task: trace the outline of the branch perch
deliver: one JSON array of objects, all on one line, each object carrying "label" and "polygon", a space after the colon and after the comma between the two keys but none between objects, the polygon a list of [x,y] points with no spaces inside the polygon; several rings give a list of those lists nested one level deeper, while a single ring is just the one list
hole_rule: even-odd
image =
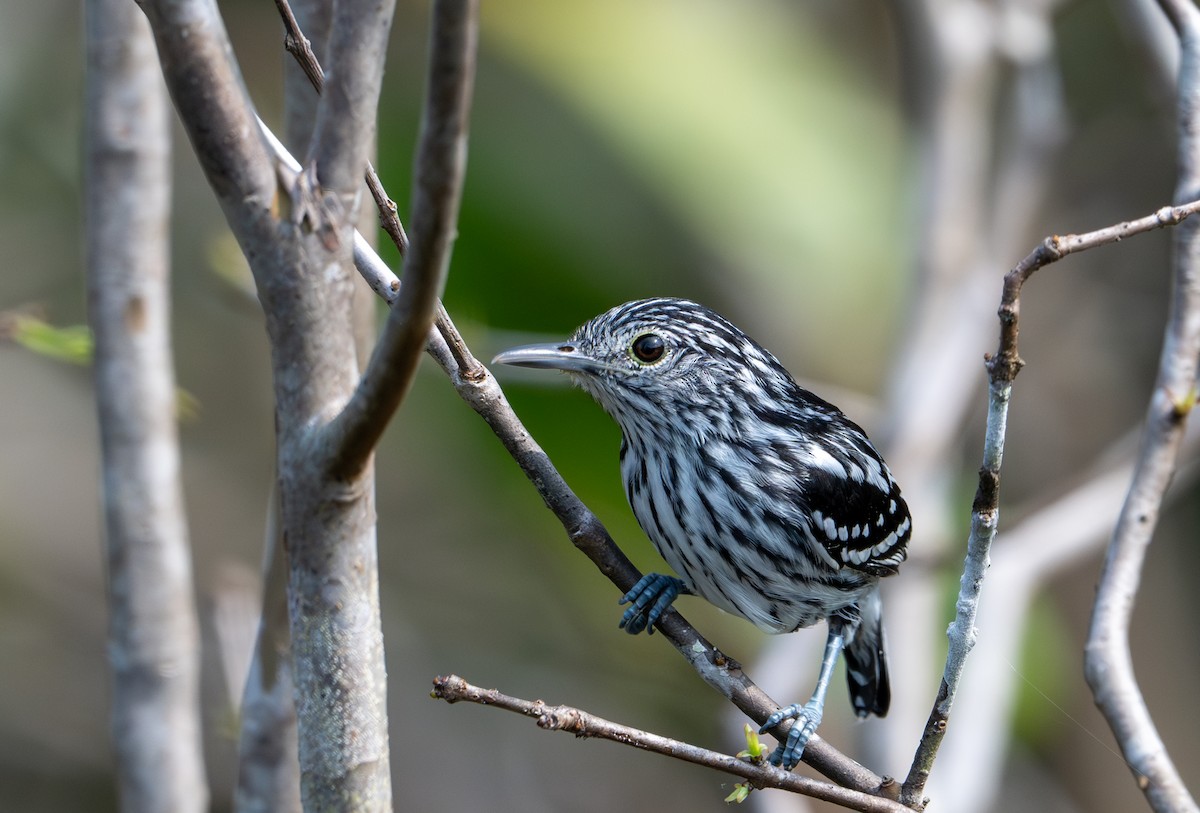
[{"label": "branch perch", "polygon": [[435,677],[432,697],[451,703],[465,701],[503,709],[534,718],[541,729],[573,733],[576,737],[605,739],[731,774],[746,779],[753,787],[783,789],[866,813],[903,813],[908,809],[892,800],[848,789],[783,770],[766,763],[758,764],[609,721],[573,707],[560,705],[552,706],[540,700],[530,701],[505,695],[497,690],[475,687],[457,675]]},{"label": "branch perch", "polygon": [[[435,318],[436,330],[427,335],[425,348],[449,376],[457,392],[489,424],[566,529],[570,539],[624,593],[642,576],[623,554],[602,525],[572,491],[515,415],[494,378],[473,356],[443,308],[439,304]],[[674,610],[661,620],[659,627],[704,680],[760,724],[778,707],[737,665],[715,649]],[[892,785],[814,735],[805,750],[804,761],[844,786],[866,792],[877,792]],[[354,263],[372,290],[392,307],[398,301],[403,286],[364,238],[356,233],[354,241]],[[259,125],[267,143],[280,161],[298,171],[299,165],[260,119]],[[408,250],[408,242],[392,236],[403,255]],[[773,733],[784,736],[790,720]],[[297,26],[290,36],[304,38]],[[376,200],[389,200],[384,192]]]}]

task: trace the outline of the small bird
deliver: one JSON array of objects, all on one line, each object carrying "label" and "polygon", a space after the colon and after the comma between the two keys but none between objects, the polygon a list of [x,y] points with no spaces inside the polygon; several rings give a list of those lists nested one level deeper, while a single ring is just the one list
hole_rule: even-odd
[{"label": "small bird", "polygon": [[823,716],[825,696],[839,653],[844,652],[851,701],[858,716],[886,715],[890,701],[878,582],[898,570],[912,532],[909,510],[888,467],[861,428],[832,405],[799,386],[777,358],[720,315],[700,304],[677,298],[654,298],[625,303],[585,323],[566,342],[522,346],[499,353],[493,363],[564,371],[608,412],[621,428],[620,466],[627,498],[640,525],[678,577],[651,572],[619,600],[628,605],[619,625],[632,635],[651,628],[679,595],[695,594],[771,633],[788,633],[825,619],[829,635],[812,699],[778,710],[762,725],[761,734],[789,718],[796,721],[769,760],[793,769]]}]

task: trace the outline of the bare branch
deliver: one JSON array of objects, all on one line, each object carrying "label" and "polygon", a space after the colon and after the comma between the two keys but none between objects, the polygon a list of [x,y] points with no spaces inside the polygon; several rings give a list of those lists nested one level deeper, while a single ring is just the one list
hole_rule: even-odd
[{"label": "bare branch", "polygon": [[[1004,731],[1011,721],[1022,674],[1012,665],[1018,661],[1029,612],[1040,587],[1102,548],[1116,522],[1118,508],[1127,491],[1134,464],[1127,438],[1099,456],[1100,460],[1115,460],[1087,480],[998,534],[992,568],[988,573],[988,589],[979,597],[978,626],[988,631],[987,645],[973,652],[971,665],[958,689],[953,728],[947,731],[946,750],[939,752],[939,778],[971,776],[971,792],[987,800],[994,799],[1009,749],[1006,739],[1000,736],[981,737],[981,732]],[[1185,440],[1185,455],[1194,454],[1200,445],[1200,431],[1193,422]],[[944,782],[933,795],[942,808],[948,801]],[[961,809],[967,805],[961,803],[948,809]]]},{"label": "bare branch", "polygon": [[108,647],[112,678],[112,730],[123,811],[201,811],[207,808],[199,706],[199,636],[193,594],[191,560],[184,513],[175,412],[175,388],[169,337],[169,204],[170,148],[168,108],[150,32],[141,14],[125,0],[88,0],[87,7],[86,225],[89,317],[95,338],[95,380],[101,441],[110,617]]},{"label": "bare branch", "polygon": [[287,565],[283,542],[277,483],[272,490],[266,523],[262,607],[259,629],[243,697],[240,717],[242,722],[239,740],[237,785],[234,803],[235,813],[288,813],[300,810],[297,724],[287,605]]},{"label": "bare branch", "polygon": [[394,304],[382,335],[353,398],[329,428],[328,440],[332,471],[344,478],[363,467],[412,382],[421,351],[427,343],[446,273],[454,238],[466,159],[466,143],[475,64],[478,0],[438,0],[434,6],[428,88],[414,181],[414,241],[405,260],[405,284]]},{"label": "bare branch", "polygon": [[500,708],[537,719],[538,728],[565,731],[584,738],[592,737],[609,740],[741,777],[754,787],[783,789],[866,813],[902,813],[908,809],[896,802],[782,770],[766,763],[758,764],[609,721],[573,707],[548,705],[541,700],[529,701],[473,686],[457,675],[435,677],[433,697],[452,703],[466,701]]},{"label": "bare branch", "polygon": [[[309,40],[304,34],[287,0],[276,0],[276,5],[285,27],[285,48],[293,57],[319,96],[324,90],[324,74]],[[330,8],[332,4],[320,4],[324,8]]]},{"label": "bare branch", "polygon": [[1048,237],[1005,276],[1000,308],[1000,335],[997,353],[987,359],[989,386],[988,421],[978,487],[972,509],[972,523],[954,622],[948,631],[949,649],[941,685],[901,794],[901,800],[911,806],[923,806],[923,791],[945,733],[967,655],[974,646],[979,596],[998,522],[1000,473],[1012,384],[1022,365],[1017,347],[1020,292],[1024,283],[1040,268],[1072,254],[1180,222],[1200,208],[1200,201],[1159,209],[1155,214],[1084,234]]},{"label": "bare branch", "polygon": [[265,213],[270,209],[275,194],[275,179],[268,156],[254,125],[253,108],[232,55],[225,28],[214,0],[138,0],[153,28],[162,69],[171,96],[207,178],[228,217],[242,206],[252,206]]},{"label": "bare branch", "polygon": [[[334,79],[324,85],[308,160],[315,164],[317,180],[323,189],[354,197],[374,139],[376,128],[376,114],[395,0],[338,0],[334,5],[334,14],[329,45],[330,71]],[[348,205],[346,211],[356,211],[358,206]]]},{"label": "bare branch", "polygon": [[[305,35],[287,0],[275,0],[285,28],[285,48],[293,57],[318,95],[323,92],[325,75],[310,41]],[[409,240],[397,212],[397,206],[387,195],[372,163],[367,161],[365,178],[378,212],[380,224],[403,256],[407,253]]]},{"label": "bare branch", "polygon": [[[1196,401],[1197,362],[1200,357],[1200,223],[1192,221],[1176,231],[1172,299],[1154,390],[1150,399],[1140,453],[1100,577],[1085,652],[1085,673],[1096,703],[1110,725],[1141,790],[1156,812],[1200,810],[1187,790],[1158,733],[1136,680],[1130,648],[1129,629],[1145,557],[1153,536],[1166,491],[1174,475],[1188,417]],[[1190,0],[1160,0],[1162,6],[1179,35],[1182,48],[1179,81],[1179,176],[1176,189],[1177,200],[1192,200],[1200,190],[1200,13]]]}]

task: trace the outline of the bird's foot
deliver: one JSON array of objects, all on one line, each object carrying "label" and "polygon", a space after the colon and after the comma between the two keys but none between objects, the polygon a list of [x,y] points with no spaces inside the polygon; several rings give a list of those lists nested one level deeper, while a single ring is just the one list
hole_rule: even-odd
[{"label": "bird's foot", "polygon": [[625,611],[618,626],[630,634],[637,634],[644,630],[649,629],[652,635],[654,623],[668,610],[676,596],[690,592],[679,578],[661,574],[651,573],[644,576],[620,599],[619,604],[632,604]]},{"label": "bird's foot", "polygon": [[768,718],[759,730],[760,734],[765,733],[787,719],[795,720],[784,739],[768,758],[771,763],[786,770],[791,770],[799,763],[805,747],[821,722],[823,715],[823,703],[815,699],[803,705],[795,704],[778,710]]}]

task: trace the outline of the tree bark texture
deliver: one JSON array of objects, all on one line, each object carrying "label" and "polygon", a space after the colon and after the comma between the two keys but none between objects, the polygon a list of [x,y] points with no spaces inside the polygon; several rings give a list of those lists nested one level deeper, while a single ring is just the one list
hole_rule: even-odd
[{"label": "tree bark texture", "polygon": [[87,8],[86,228],[89,315],[95,338],[95,379],[101,438],[110,620],[108,648],[112,683],[112,725],[122,810],[132,813],[204,811],[208,800],[202,752],[199,701],[199,642],[187,532],[184,517],[175,411],[176,400],[169,334],[169,139],[167,103],[149,30],[134,6],[124,0],[88,0]]}]

